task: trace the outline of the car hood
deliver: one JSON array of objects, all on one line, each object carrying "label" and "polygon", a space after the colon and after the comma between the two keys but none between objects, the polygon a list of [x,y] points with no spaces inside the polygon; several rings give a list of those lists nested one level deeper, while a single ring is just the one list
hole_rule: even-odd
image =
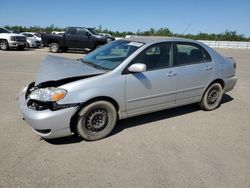
[{"label": "car hood", "polygon": [[[100,70],[90,66],[83,63],[79,60],[75,60],[67,58],[60,57],[48,55],[46,58],[43,62],[38,72],[38,74],[35,83],[36,86],[40,85],[44,85],[48,86],[53,85],[60,85],[73,81],[81,79],[98,75],[105,73],[107,71]],[[47,83],[54,83],[52,84],[45,84]],[[59,84],[54,84],[58,82]]]},{"label": "car hood", "polygon": [[26,37],[26,36],[22,34],[10,33],[2,33],[7,35],[10,36],[16,36],[14,37],[19,36]]}]

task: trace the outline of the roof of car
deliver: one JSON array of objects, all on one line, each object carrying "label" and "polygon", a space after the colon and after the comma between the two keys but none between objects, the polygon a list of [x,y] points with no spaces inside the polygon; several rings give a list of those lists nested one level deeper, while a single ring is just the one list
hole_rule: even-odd
[{"label": "roof of car", "polygon": [[125,40],[139,42],[146,43],[163,42],[172,41],[189,42],[196,42],[193,40],[183,38],[171,37],[154,36],[135,36],[137,37],[126,38],[122,40]]}]

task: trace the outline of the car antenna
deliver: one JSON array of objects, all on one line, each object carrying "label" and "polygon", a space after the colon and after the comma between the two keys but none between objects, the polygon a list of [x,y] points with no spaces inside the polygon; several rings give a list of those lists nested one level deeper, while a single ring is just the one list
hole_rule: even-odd
[{"label": "car antenna", "polygon": [[192,24],[188,24],[184,31],[183,31],[182,35],[186,34],[185,33],[189,28]]}]

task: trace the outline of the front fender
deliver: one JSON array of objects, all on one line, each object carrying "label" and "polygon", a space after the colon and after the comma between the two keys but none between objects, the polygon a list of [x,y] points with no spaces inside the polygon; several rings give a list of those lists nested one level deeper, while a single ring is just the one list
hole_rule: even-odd
[{"label": "front fender", "polygon": [[65,89],[68,91],[68,92],[64,99],[63,99],[57,102],[60,104],[80,103],[84,103],[94,98],[101,97],[108,97],[116,101],[119,106],[119,108],[121,112],[125,112],[126,108],[125,107],[125,94],[124,90],[125,86],[125,77],[121,76],[114,77],[110,77],[104,76],[95,77],[84,80],[80,80],[66,84],[62,86],[59,87]]}]

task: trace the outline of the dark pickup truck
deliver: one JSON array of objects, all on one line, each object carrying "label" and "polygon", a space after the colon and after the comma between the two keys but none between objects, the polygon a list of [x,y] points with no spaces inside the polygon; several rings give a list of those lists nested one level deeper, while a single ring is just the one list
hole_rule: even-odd
[{"label": "dark pickup truck", "polygon": [[113,37],[106,37],[98,35],[98,34],[93,28],[77,27],[67,27],[64,34],[62,35],[50,34],[43,34],[42,36],[43,46],[49,46],[51,52],[56,53],[60,51],[66,51],[69,49],[84,49],[93,50],[99,47],[100,46],[112,41],[115,40]]}]

